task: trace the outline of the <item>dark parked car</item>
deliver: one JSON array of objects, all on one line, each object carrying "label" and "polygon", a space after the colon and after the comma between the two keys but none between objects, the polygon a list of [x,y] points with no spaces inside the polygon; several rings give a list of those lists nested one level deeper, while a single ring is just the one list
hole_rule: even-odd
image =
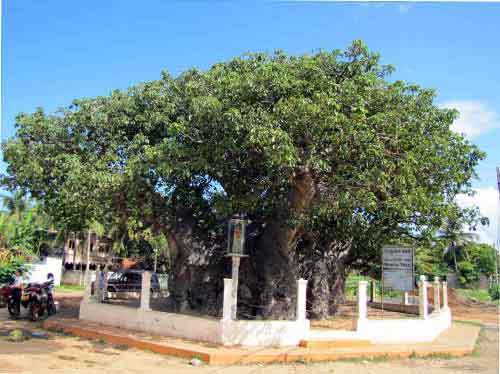
[{"label": "dark parked car", "polygon": [[[142,283],[142,271],[136,270],[127,270],[123,271],[112,273],[108,279],[108,286],[107,288],[108,292],[140,292]],[[160,285],[157,274],[153,273],[151,277],[151,292],[160,292]]]}]

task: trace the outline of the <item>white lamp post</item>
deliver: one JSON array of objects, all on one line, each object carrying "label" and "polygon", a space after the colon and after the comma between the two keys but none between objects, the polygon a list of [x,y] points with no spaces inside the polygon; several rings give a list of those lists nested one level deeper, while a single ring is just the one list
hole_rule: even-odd
[{"label": "white lamp post", "polygon": [[240,214],[236,214],[231,217],[228,226],[228,243],[227,256],[232,258],[232,300],[231,317],[234,321],[236,319],[237,305],[237,295],[239,271],[240,259],[248,256],[244,254],[245,237],[246,225],[250,222]]}]

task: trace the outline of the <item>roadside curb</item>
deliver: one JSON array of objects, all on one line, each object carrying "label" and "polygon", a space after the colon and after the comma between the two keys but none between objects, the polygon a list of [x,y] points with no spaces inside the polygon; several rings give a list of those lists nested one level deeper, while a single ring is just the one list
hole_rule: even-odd
[{"label": "roadside curb", "polygon": [[458,333],[462,338],[462,343],[446,344],[438,338],[435,342],[428,344],[376,345],[366,347],[316,348],[291,347],[285,348],[245,348],[239,347],[231,348],[219,346],[206,347],[199,343],[184,341],[178,343],[174,342],[154,341],[134,336],[134,332],[92,324],[74,319],[66,320],[50,319],[43,322],[43,327],[48,330],[57,331],[89,339],[102,340],[111,344],[122,345],[143,350],[148,350],[160,354],[188,359],[197,358],[210,365],[226,365],[260,363],[267,363],[320,362],[325,361],[348,360],[354,359],[367,360],[380,358],[385,359],[392,359],[440,356],[453,357],[468,355],[473,353],[476,340],[479,334],[480,327],[471,325],[453,326],[449,330],[460,329]]}]

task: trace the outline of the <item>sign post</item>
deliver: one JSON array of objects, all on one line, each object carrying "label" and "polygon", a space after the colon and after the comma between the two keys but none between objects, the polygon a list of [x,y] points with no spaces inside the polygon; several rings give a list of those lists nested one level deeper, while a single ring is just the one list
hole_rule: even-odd
[{"label": "sign post", "polygon": [[414,277],[415,255],[415,251],[413,247],[394,245],[385,245],[382,250],[382,298],[381,302],[383,314],[384,293],[384,289],[395,291],[401,291],[405,293],[414,290]]},{"label": "sign post", "polygon": [[382,268],[383,287],[388,290],[391,290],[407,292],[414,290],[414,248],[402,246],[384,246],[382,260],[383,263]]},{"label": "sign post", "polygon": [[246,226],[249,221],[243,218],[243,215],[236,214],[229,220],[228,235],[228,251],[227,256],[232,258],[232,289],[231,296],[232,300],[231,313],[231,319],[235,320],[237,313],[237,296],[240,261],[241,257],[248,257],[244,254],[245,236]]}]

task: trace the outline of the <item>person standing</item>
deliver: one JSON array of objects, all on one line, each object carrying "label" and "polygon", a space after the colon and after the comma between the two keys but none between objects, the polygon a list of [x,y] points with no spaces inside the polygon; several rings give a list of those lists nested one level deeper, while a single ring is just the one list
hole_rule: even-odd
[{"label": "person standing", "polygon": [[107,274],[106,267],[105,265],[103,269],[99,271],[99,302],[102,302],[107,299],[107,295],[106,291],[107,285]]},{"label": "person standing", "polygon": [[48,273],[47,278],[47,287],[49,291],[49,292],[53,292],[54,286],[54,277],[53,273]]},{"label": "person standing", "polygon": [[21,300],[23,286],[22,279],[22,275],[20,270],[16,270],[15,274],[14,281],[11,286],[12,288],[12,295],[14,304],[15,312],[15,318],[18,318],[20,316],[20,312]]}]

